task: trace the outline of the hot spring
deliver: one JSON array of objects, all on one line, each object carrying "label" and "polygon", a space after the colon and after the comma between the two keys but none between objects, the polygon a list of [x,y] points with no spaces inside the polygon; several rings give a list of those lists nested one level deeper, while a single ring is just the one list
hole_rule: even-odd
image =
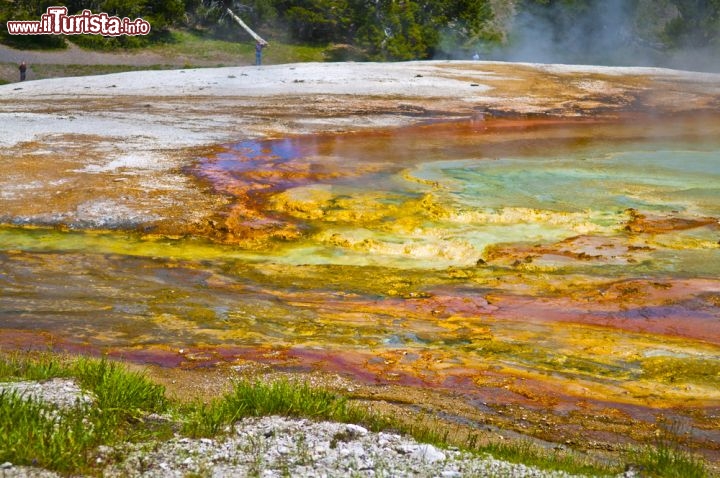
[{"label": "hot spring", "polygon": [[[471,121],[430,123],[406,128],[355,133],[294,136],[221,145],[214,154],[199,158],[185,173],[232,199],[208,233],[175,237],[130,231],[87,231],[56,228],[5,226],[0,229],[0,316],[3,346],[101,353],[143,363],[188,367],[256,360],[281,370],[338,372],[356,380],[457,394],[479,413],[540,438],[572,436],[582,424],[585,439],[623,442],[662,415],[682,422],[698,447],[717,454],[720,431],[720,116],[684,115],[655,117],[628,114],[615,120],[477,117]],[[542,417],[553,417],[553,428],[542,427]]]}]

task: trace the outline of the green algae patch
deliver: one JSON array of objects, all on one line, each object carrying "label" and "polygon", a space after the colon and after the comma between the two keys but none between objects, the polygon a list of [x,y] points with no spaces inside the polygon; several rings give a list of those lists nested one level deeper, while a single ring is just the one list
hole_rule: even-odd
[{"label": "green algae patch", "polygon": [[7,250],[41,252],[77,252],[91,251],[98,254],[116,254],[125,256],[154,257],[172,259],[209,259],[245,257],[241,251],[219,246],[201,238],[175,238],[163,236],[150,236],[136,232],[118,231],[108,231],[64,230],[55,228],[0,226],[0,249]]},{"label": "green algae patch", "polygon": [[709,387],[720,387],[720,364],[717,360],[688,357],[659,356],[661,357],[653,357],[642,360],[642,365],[643,378],[672,384],[692,384]]}]

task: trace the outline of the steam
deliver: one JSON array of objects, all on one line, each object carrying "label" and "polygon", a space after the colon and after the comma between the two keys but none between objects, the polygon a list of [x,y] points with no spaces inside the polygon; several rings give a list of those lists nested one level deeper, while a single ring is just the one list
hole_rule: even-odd
[{"label": "steam", "polygon": [[662,32],[666,24],[680,14],[669,1],[629,0],[603,0],[587,5],[575,7],[575,12],[563,2],[556,3],[554,7],[531,6],[507,17],[506,24],[500,27],[509,33],[503,46],[499,46],[479,43],[474,50],[451,55],[470,59],[476,51],[481,59],[492,60],[576,64],[593,64],[613,66],[655,66],[720,72],[720,45],[691,49],[670,49],[662,40]]},{"label": "steam", "polygon": [[501,53],[509,60],[518,61],[536,61],[549,63],[580,62],[604,63],[612,60],[609,54],[621,47],[626,49],[629,36],[627,18],[622,13],[622,4],[625,0],[608,0],[587,10],[578,18],[570,18],[562,4],[555,4],[555,8],[536,8],[521,12],[513,18],[509,30],[510,47]]}]

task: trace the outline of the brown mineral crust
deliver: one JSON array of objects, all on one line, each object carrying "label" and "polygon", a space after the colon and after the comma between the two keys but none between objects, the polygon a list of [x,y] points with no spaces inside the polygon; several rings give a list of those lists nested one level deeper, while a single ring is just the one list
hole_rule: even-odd
[{"label": "brown mineral crust", "polygon": [[656,216],[640,213],[632,208],[629,212],[631,217],[626,226],[626,230],[633,233],[658,234],[694,229],[702,227],[712,227],[713,230],[720,230],[720,219],[712,217],[692,218],[676,217]]}]

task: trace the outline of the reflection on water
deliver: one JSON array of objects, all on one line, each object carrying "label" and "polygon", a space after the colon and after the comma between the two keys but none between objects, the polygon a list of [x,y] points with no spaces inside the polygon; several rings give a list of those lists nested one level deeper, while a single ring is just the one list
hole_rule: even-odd
[{"label": "reflection on water", "polygon": [[303,137],[230,145],[217,155],[199,160],[192,172],[235,199],[225,216],[224,237],[170,239],[129,233],[0,228],[0,321],[5,345],[51,344],[70,349],[85,348],[168,365],[248,358],[294,367],[313,367],[350,373],[358,378],[463,391],[481,402],[560,410],[591,403],[653,409],[672,406],[720,407],[720,140],[720,121],[705,118],[696,120],[607,123],[584,121],[482,121],[424,126],[391,132]]}]

